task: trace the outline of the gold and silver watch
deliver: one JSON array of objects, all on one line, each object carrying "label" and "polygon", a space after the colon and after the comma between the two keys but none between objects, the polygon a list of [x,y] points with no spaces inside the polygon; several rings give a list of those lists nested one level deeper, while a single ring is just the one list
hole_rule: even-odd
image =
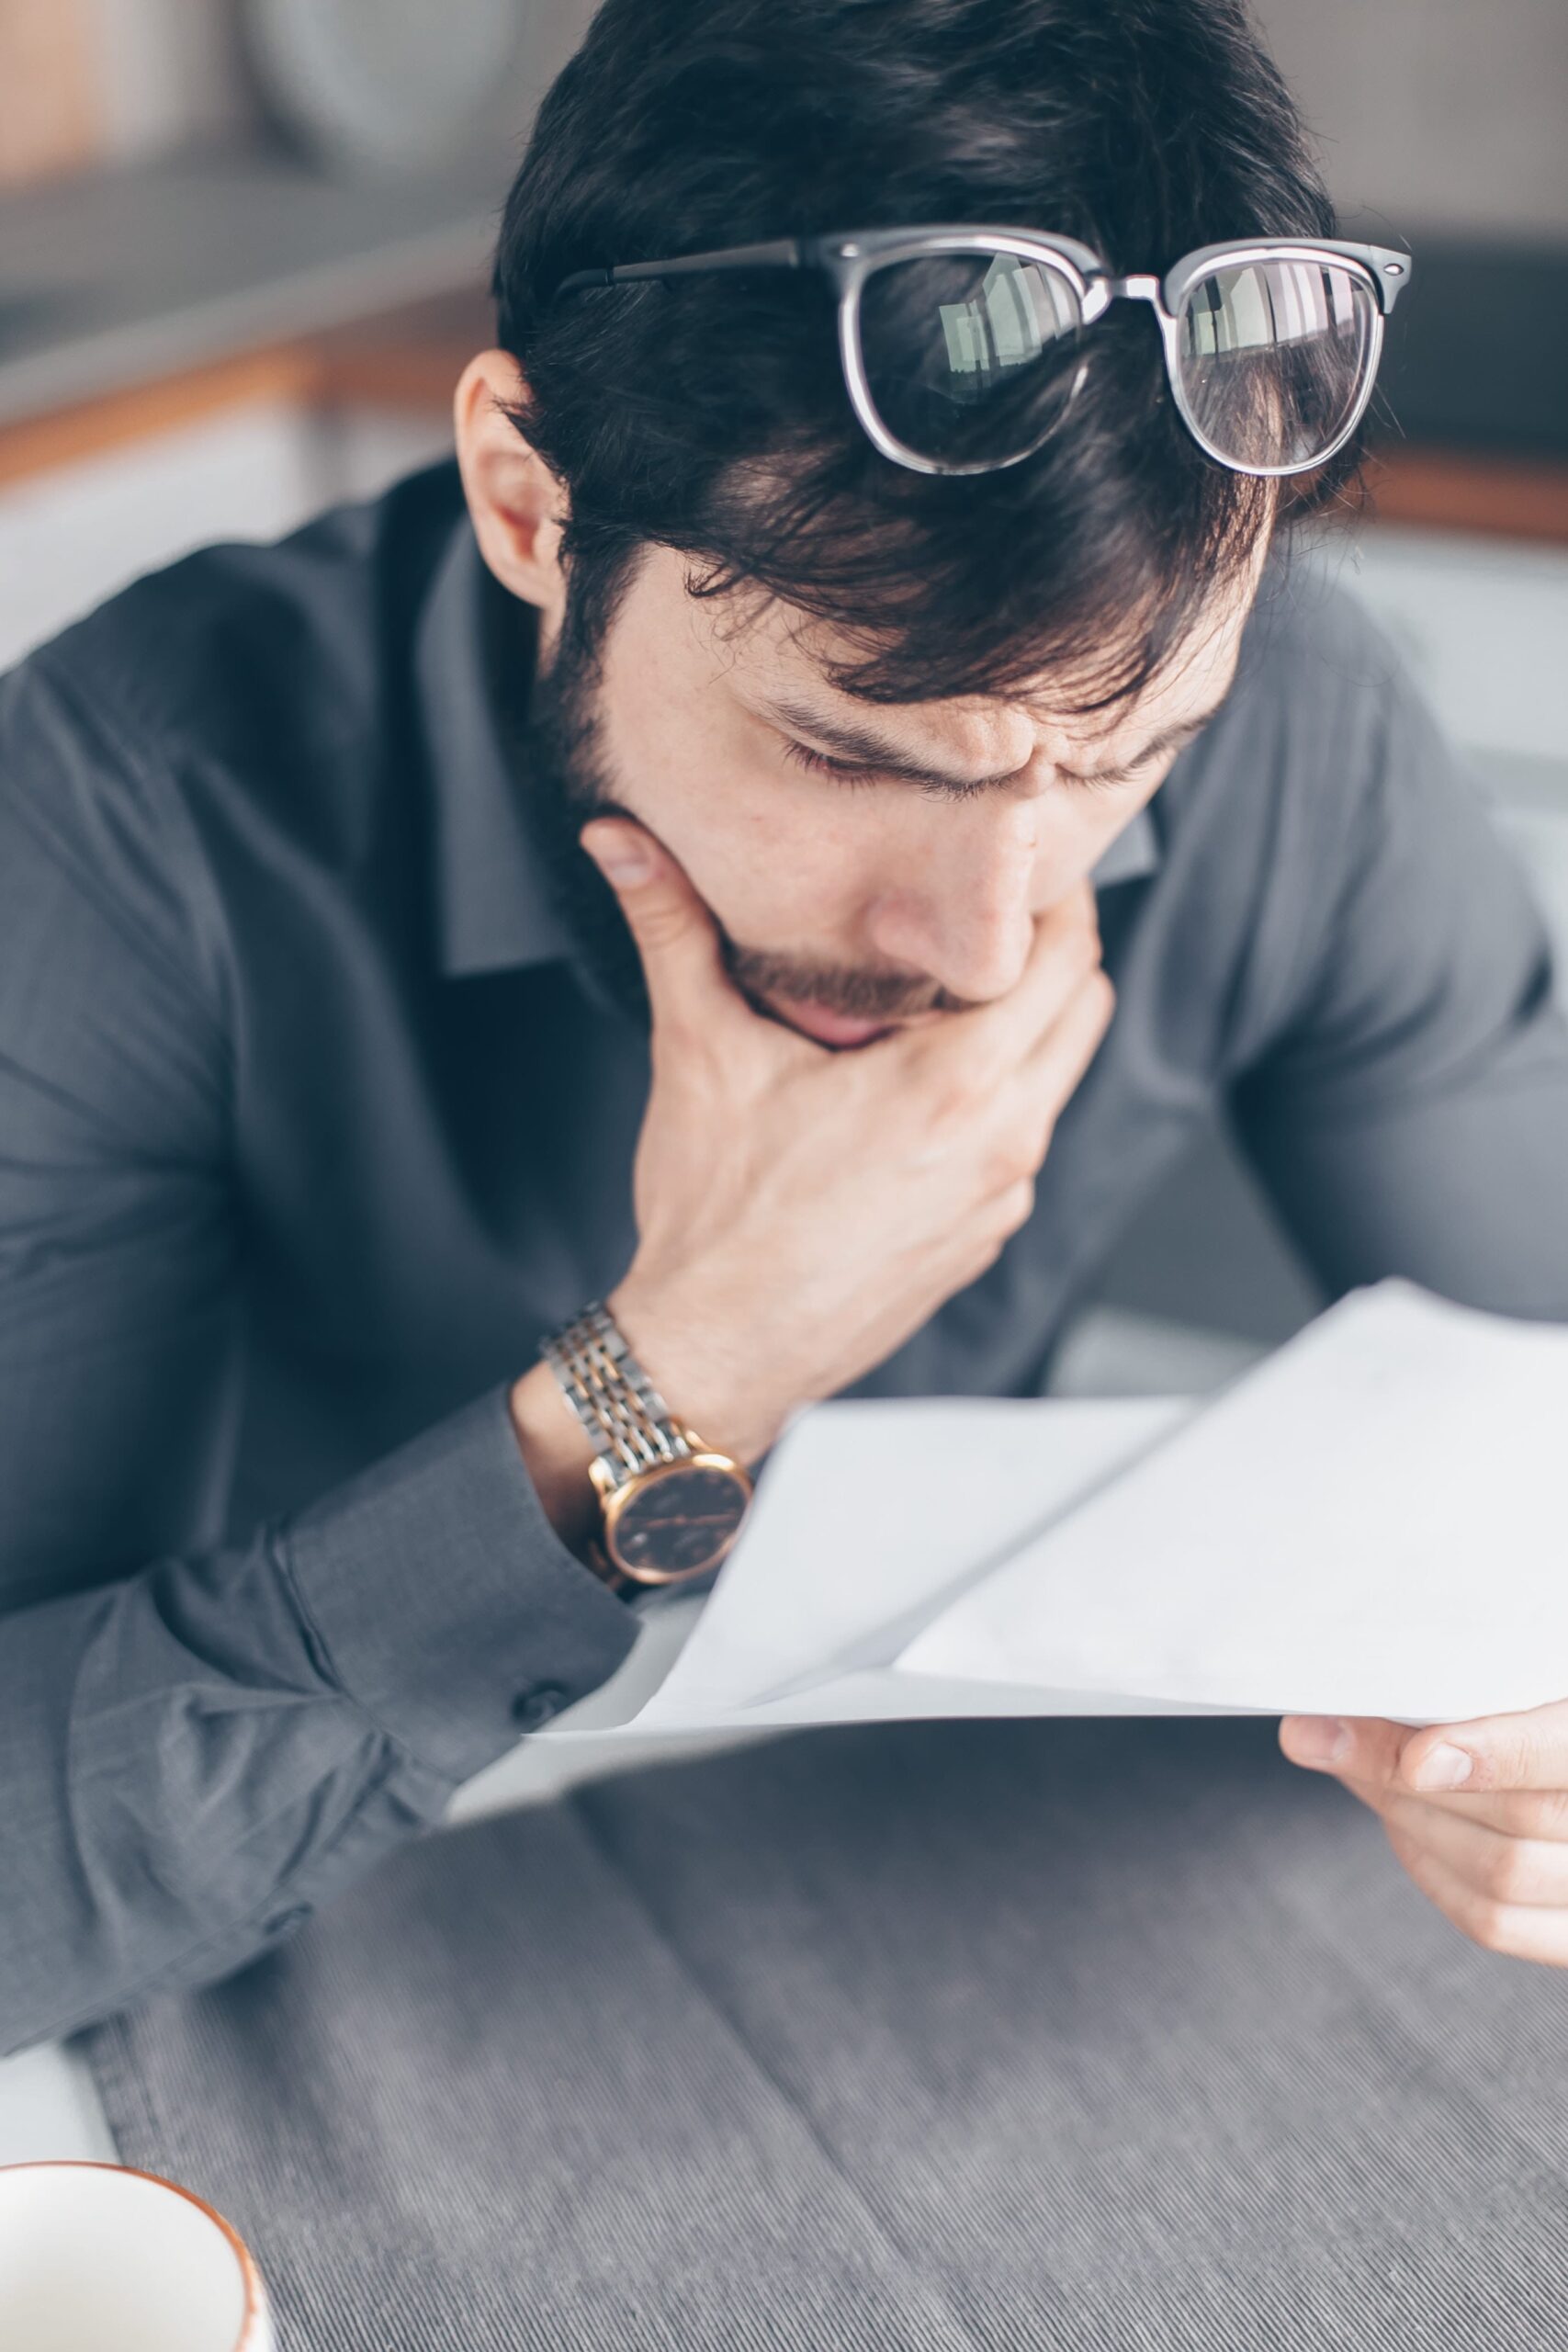
[{"label": "gold and silver watch", "polygon": [[543,1343],[542,1351],[594,1450],[590,1473],[603,1512],[601,1542],[592,1565],[615,1590],[625,1593],[682,1585],[715,1569],[732,1547],[751,1498],[752,1483],[743,1465],[709,1446],[691,1429],[675,1419],[605,1306],[595,1302]]}]

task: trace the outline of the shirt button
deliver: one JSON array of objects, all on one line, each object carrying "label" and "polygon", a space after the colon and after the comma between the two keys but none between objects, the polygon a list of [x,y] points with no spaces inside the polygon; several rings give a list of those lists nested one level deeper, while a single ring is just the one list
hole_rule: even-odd
[{"label": "shirt button", "polygon": [[569,1702],[570,1694],[561,1685],[546,1681],[520,1693],[512,1703],[511,1713],[513,1723],[525,1733],[537,1730],[558,1714]]}]

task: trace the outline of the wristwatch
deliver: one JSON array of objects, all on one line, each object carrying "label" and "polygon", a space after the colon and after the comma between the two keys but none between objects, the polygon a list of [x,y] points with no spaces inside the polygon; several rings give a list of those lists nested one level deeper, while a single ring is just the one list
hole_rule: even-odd
[{"label": "wristwatch", "polygon": [[589,1471],[602,1508],[602,1527],[591,1563],[611,1589],[624,1594],[684,1584],[715,1569],[732,1547],[752,1497],[752,1481],[743,1465],[708,1445],[693,1430],[677,1420],[636,1357],[614,1317],[603,1304],[594,1302],[546,1340],[541,1351],[594,1450]]}]

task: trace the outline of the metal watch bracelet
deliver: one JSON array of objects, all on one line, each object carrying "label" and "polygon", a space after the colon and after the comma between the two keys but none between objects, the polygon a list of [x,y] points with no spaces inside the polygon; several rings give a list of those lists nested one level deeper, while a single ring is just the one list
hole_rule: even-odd
[{"label": "metal watch bracelet", "polygon": [[541,1352],[553,1370],[570,1405],[615,1488],[644,1469],[691,1455],[691,1441],[633,1353],[612,1314],[596,1301],[544,1342]]}]

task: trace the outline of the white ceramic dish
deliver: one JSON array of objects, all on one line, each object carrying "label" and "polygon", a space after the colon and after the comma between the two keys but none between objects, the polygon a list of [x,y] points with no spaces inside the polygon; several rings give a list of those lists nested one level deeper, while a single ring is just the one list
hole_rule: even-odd
[{"label": "white ceramic dish", "polygon": [[231,2224],[191,2191],[141,2171],[97,2163],[54,2162],[0,2167],[0,2345],[24,2352],[276,2352],[265,2290],[254,2257]]}]

